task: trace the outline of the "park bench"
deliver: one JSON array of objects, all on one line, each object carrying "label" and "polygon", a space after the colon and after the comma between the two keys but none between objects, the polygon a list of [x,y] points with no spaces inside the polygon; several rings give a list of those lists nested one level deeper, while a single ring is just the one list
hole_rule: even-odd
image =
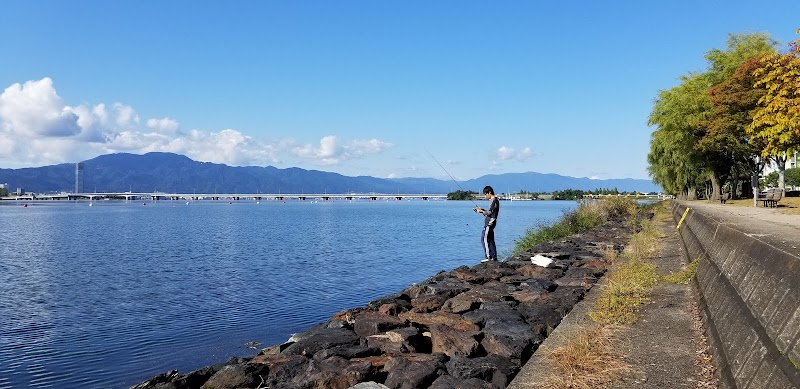
[{"label": "park bench", "polygon": [[777,203],[781,200],[783,193],[782,189],[778,188],[771,188],[762,194],[758,196],[757,200],[762,202],[764,207],[777,207]]}]

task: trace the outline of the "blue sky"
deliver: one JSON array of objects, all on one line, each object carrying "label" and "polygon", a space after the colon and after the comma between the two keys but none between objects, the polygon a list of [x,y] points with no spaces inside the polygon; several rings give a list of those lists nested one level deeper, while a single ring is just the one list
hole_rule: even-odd
[{"label": "blue sky", "polygon": [[0,168],[16,168],[78,161],[113,152],[170,151],[199,160],[230,164],[304,168],[375,177],[447,177],[426,149],[458,180],[490,174],[532,171],[595,178],[648,178],[646,158],[652,129],[645,124],[657,91],[675,86],[680,75],[705,69],[704,53],[713,48],[724,49],[728,33],[767,32],[783,45],[798,37],[800,1],[611,1],[605,2],[467,1],[1,1],[0,10]]}]

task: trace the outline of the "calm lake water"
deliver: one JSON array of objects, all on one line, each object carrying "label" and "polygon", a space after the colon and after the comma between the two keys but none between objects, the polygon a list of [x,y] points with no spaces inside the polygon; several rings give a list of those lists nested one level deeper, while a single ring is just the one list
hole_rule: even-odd
[{"label": "calm lake water", "polygon": [[[123,388],[174,368],[186,372],[236,356],[255,355],[244,343],[261,342],[261,348],[278,343],[343,309],[356,307],[430,277],[439,271],[477,263],[483,256],[480,237],[484,217],[472,212],[472,203],[448,201],[332,202],[293,201],[229,202],[123,202],[67,203],[0,203],[0,388]],[[552,222],[577,203],[564,201],[502,201],[496,236],[499,254],[508,255],[516,239],[529,228]]]}]

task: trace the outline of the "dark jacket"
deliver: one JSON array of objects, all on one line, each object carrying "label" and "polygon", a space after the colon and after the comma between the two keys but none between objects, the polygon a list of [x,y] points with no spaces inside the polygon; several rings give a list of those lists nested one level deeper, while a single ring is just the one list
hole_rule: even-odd
[{"label": "dark jacket", "polygon": [[485,219],[484,226],[495,226],[498,218],[500,205],[499,202],[499,198],[495,197],[491,201],[489,209],[483,212]]}]

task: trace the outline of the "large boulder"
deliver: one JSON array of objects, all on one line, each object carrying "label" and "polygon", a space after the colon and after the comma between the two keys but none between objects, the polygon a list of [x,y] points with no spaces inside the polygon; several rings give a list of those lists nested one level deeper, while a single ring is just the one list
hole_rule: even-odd
[{"label": "large boulder", "polygon": [[322,360],[335,356],[349,359],[380,355],[382,351],[378,348],[360,344],[352,345],[354,344],[348,344],[346,345],[341,345],[329,348],[323,349],[314,354],[313,359]]},{"label": "large boulder", "polygon": [[539,266],[534,265],[528,262],[528,264],[517,269],[518,273],[526,277],[530,278],[545,279],[551,281],[553,281],[563,276],[565,271],[557,268],[547,268]]},{"label": "large boulder", "polygon": [[382,384],[371,381],[370,382],[366,382],[360,383],[350,387],[349,389],[389,389],[388,387]]},{"label": "large boulder", "polygon": [[333,357],[319,361],[315,360],[311,361],[303,374],[294,378],[293,382],[302,387],[317,389],[346,389],[362,381],[372,379],[373,375],[373,367],[369,362],[361,361],[357,362],[338,357]]},{"label": "large boulder", "polygon": [[454,377],[464,380],[469,379],[478,379],[492,383],[497,387],[504,388],[509,384],[519,371],[521,367],[506,359],[491,354],[485,357],[473,358],[453,357],[446,365],[449,374]]},{"label": "large boulder", "polygon": [[413,299],[426,295],[440,295],[449,298],[469,290],[471,286],[465,283],[455,280],[444,280],[446,281],[428,282],[415,285],[406,289],[404,292]]},{"label": "large boulder", "polygon": [[460,331],[479,331],[479,327],[463,317],[452,313],[437,311],[438,312],[426,313],[407,312],[400,315],[400,317],[407,320],[414,325],[429,328],[435,324],[441,324],[446,325]]},{"label": "large boulder", "polygon": [[420,295],[420,296],[411,300],[412,311],[417,312],[430,312],[434,311],[439,310],[442,306],[450,297],[446,295]]},{"label": "large boulder", "polygon": [[310,357],[322,350],[339,346],[352,346],[359,345],[360,339],[358,335],[352,331],[345,328],[336,328],[318,327],[313,330],[306,333],[302,336],[298,337],[298,341],[292,344],[282,351],[281,354],[294,355],[301,355]]},{"label": "large boulder", "polygon": [[447,358],[442,354],[403,354],[388,361],[383,369],[388,373],[384,384],[392,389],[404,389],[427,388],[435,381],[438,376],[444,373],[444,364]]},{"label": "large boulder", "polygon": [[255,370],[251,365],[227,365],[221,369],[208,379],[201,387],[201,389],[233,389],[250,387],[259,382],[256,377]]},{"label": "large boulder", "polygon": [[483,318],[484,324],[483,332],[484,336],[481,344],[487,353],[514,360],[524,363],[529,358],[533,351],[544,339],[539,331],[534,331],[533,327],[525,321],[521,314],[498,307],[482,310],[485,314]]},{"label": "large boulder", "polygon": [[451,275],[459,280],[472,284],[480,284],[484,283],[486,279],[483,275],[478,273],[473,269],[466,266],[462,266],[454,269],[450,272]]},{"label": "large boulder", "polygon": [[353,325],[353,329],[356,334],[362,337],[366,337],[382,333],[397,328],[403,327],[406,325],[406,321],[400,317],[388,315],[380,312],[366,311],[356,316]]},{"label": "large boulder", "polygon": [[405,327],[388,331],[382,334],[371,335],[367,337],[369,347],[380,349],[384,353],[388,354],[411,353],[421,353],[430,352],[431,348],[430,340],[420,334],[418,329],[414,327]]},{"label": "large boulder", "polygon": [[514,300],[511,296],[513,289],[506,289],[507,293],[501,291],[499,286],[495,287],[481,286],[458,295],[446,301],[441,308],[441,311],[459,314],[477,309],[484,303],[491,302],[497,302],[507,300]]},{"label": "large boulder", "polygon": [[432,353],[441,353],[450,357],[457,356],[462,356],[469,357],[474,355],[478,352],[480,344],[477,339],[480,334],[480,331],[467,331],[457,330],[451,327],[440,324],[434,324],[430,329],[432,349]]},{"label": "large boulder", "polygon": [[508,302],[494,302],[492,303],[485,303],[480,306],[480,308],[466,313],[462,315],[463,318],[481,327],[485,327],[496,322],[519,322],[524,320],[524,318],[516,308]]},{"label": "large boulder", "polygon": [[258,355],[248,363],[260,369],[260,376],[266,375],[266,383],[271,387],[283,383],[287,383],[293,380],[293,378],[299,376],[305,372],[306,368],[311,360],[299,355],[286,355],[281,354],[277,355]]},{"label": "large boulder", "polygon": [[497,389],[497,386],[485,381],[476,378],[464,379],[457,378],[449,375],[443,375],[436,379],[428,389]]}]

